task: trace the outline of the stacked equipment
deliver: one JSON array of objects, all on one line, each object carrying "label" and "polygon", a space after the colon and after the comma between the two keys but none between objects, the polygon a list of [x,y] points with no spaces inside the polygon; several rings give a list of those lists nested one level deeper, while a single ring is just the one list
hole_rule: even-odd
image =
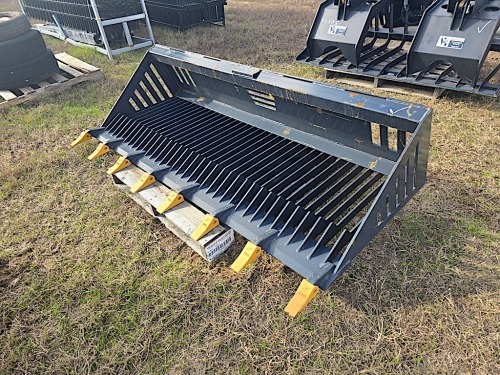
[{"label": "stacked equipment", "polygon": [[181,29],[185,29],[196,25],[212,23],[224,26],[225,22],[224,6],[226,5],[226,0],[147,0],[145,1],[151,21],[162,24]]},{"label": "stacked equipment", "polygon": [[[21,6],[25,14],[34,19],[46,21],[48,23],[34,26],[43,33],[66,41],[72,44],[82,46],[89,46],[102,53],[107,54],[110,59],[115,55],[141,48],[148,47],[154,44],[154,38],[144,2],[143,0],[30,0],[20,0]],[[139,28],[140,22],[145,22],[147,37],[139,37],[134,35],[134,31]]]},{"label": "stacked equipment", "polygon": [[[30,18],[51,23],[57,22],[59,26],[96,35],[95,40],[97,44],[102,44],[101,32],[97,21],[97,17],[95,13],[90,0],[21,0],[21,5],[24,12]],[[141,3],[137,0],[97,0],[96,4],[100,18],[104,21],[137,14],[142,13]],[[106,30],[110,41],[125,40],[121,24],[108,26]],[[137,26],[137,22],[132,22],[130,26],[132,30]]]}]

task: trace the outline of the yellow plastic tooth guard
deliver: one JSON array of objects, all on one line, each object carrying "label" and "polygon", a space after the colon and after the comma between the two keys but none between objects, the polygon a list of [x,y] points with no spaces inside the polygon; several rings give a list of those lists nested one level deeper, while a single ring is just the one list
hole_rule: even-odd
[{"label": "yellow plastic tooth guard", "polygon": [[141,178],[136,184],[132,186],[130,190],[132,193],[136,193],[144,189],[154,183],[156,180],[154,176],[150,174],[146,173],[144,173]]},{"label": "yellow plastic tooth guard", "polygon": [[74,140],[71,144],[71,147],[74,147],[81,144],[86,142],[92,139],[92,137],[88,132],[84,131],[79,135],[79,137]]},{"label": "yellow plastic tooth guard", "polygon": [[248,242],[238,257],[233,263],[230,267],[233,270],[238,273],[247,267],[254,261],[263,253],[262,248],[258,246],[253,244],[252,242]]},{"label": "yellow plastic tooth guard", "polygon": [[319,292],[319,288],[306,280],[303,280],[295,294],[286,307],[285,310],[290,316],[294,317],[304,309],[312,300]]},{"label": "yellow plastic tooth guard", "polygon": [[219,220],[213,216],[208,214],[207,214],[200,225],[199,225],[197,229],[192,233],[191,238],[197,241],[199,240],[219,225]]},{"label": "yellow plastic tooth guard", "polygon": [[94,160],[110,151],[110,150],[109,146],[106,145],[101,143],[96,149],[88,158],[90,160]]},{"label": "yellow plastic tooth guard", "polygon": [[184,202],[184,196],[174,191],[172,191],[167,198],[157,209],[157,211],[161,214],[173,208],[183,202]]},{"label": "yellow plastic tooth guard", "polygon": [[124,157],[120,157],[112,167],[108,169],[107,173],[108,175],[112,175],[126,168],[131,165],[131,163],[128,159]]}]

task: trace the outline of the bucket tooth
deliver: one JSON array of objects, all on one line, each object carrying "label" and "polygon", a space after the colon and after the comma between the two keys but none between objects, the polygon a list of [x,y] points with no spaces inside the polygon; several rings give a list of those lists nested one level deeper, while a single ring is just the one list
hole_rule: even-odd
[{"label": "bucket tooth", "polygon": [[302,311],[312,300],[319,292],[319,287],[312,284],[306,280],[303,280],[295,294],[286,307],[285,310],[290,316],[294,317]]},{"label": "bucket tooth", "polygon": [[130,166],[132,164],[131,163],[128,159],[124,157],[120,157],[111,168],[108,169],[107,173],[108,175],[112,175]]},{"label": "bucket tooth", "polygon": [[197,241],[199,240],[219,225],[219,220],[215,217],[209,214],[207,214],[200,225],[199,225],[197,229],[192,233],[191,238]]},{"label": "bucket tooth", "polygon": [[91,155],[89,155],[88,159],[90,160],[94,160],[103,155],[109,152],[110,150],[109,146],[105,145],[106,144],[101,143]]},{"label": "bucket tooth", "polygon": [[92,137],[88,132],[84,131],[71,143],[71,147],[74,147],[81,144],[91,140],[92,138]]},{"label": "bucket tooth", "polygon": [[231,266],[231,269],[238,273],[247,267],[254,261],[263,253],[262,248],[256,245],[251,242],[248,242],[238,257]]},{"label": "bucket tooth", "polygon": [[184,202],[184,196],[174,191],[172,191],[167,198],[157,209],[157,211],[161,214],[173,208],[183,202]]},{"label": "bucket tooth", "polygon": [[132,186],[130,190],[132,193],[136,193],[144,189],[154,183],[156,180],[154,176],[148,173],[144,173],[141,178],[136,184]]}]

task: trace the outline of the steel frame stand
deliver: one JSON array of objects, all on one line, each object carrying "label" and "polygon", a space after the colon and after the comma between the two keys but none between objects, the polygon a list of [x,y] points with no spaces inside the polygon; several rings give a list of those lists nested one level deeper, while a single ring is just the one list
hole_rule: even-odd
[{"label": "steel frame stand", "polygon": [[[65,41],[73,45],[92,48],[97,51],[108,56],[110,60],[116,55],[134,50],[151,46],[155,44],[154,36],[145,4],[144,0],[140,0],[142,9],[142,13],[113,19],[102,20],[95,0],[90,1],[101,36],[104,47],[101,47],[91,42],[92,39],[88,33],[63,28],[55,16],[53,18],[57,28],[50,25],[35,25],[35,28],[44,34],[52,36]],[[128,46],[115,49],[112,48],[106,33],[106,26],[122,24],[123,32]],[[148,35],[148,38],[142,38],[134,36],[131,34],[128,22],[136,21],[144,19]]]}]

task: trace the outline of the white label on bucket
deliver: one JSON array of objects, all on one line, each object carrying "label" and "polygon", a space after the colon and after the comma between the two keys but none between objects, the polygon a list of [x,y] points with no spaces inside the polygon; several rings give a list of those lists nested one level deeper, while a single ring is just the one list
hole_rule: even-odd
[{"label": "white label on bucket", "polygon": [[465,41],[465,38],[454,37],[446,36],[440,36],[438,41],[436,45],[438,47],[448,48],[455,49],[462,49]]},{"label": "white label on bucket", "polygon": [[234,234],[234,230],[230,229],[224,233],[208,245],[206,246],[205,251],[207,255],[208,260],[211,261],[215,259],[219,255],[225,252],[235,240]]},{"label": "white label on bucket", "polygon": [[330,25],[328,30],[328,34],[333,35],[338,35],[345,36],[347,29],[347,27],[346,26],[342,26]]}]

